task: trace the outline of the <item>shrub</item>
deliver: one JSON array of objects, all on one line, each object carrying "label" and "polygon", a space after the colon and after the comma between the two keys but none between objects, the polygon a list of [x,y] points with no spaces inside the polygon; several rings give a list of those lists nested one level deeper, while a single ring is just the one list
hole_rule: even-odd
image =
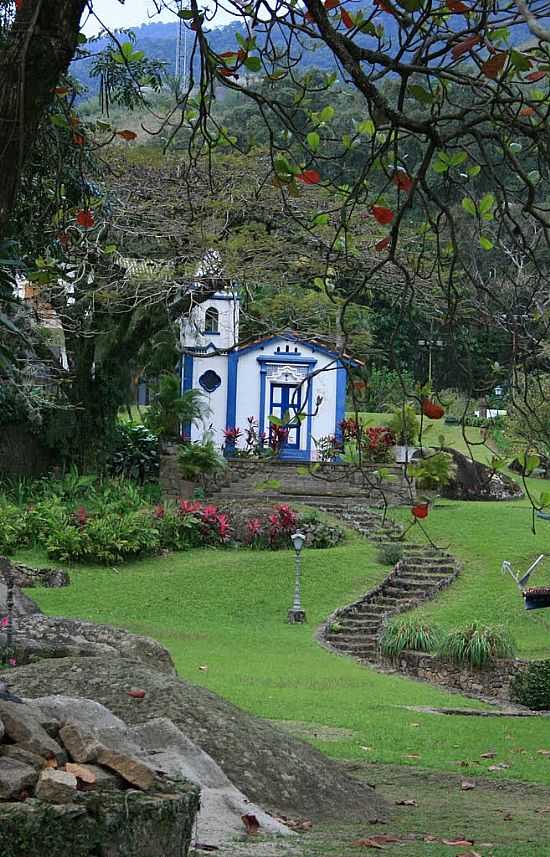
[{"label": "shrub", "polygon": [[431,490],[446,486],[453,479],[456,474],[457,468],[452,456],[448,453],[442,451],[438,451],[423,458],[418,459],[408,465],[408,475],[416,479],[417,487],[422,489]]},{"label": "shrub", "polygon": [[25,538],[26,528],[25,516],[20,508],[4,499],[0,499],[0,554],[9,554],[13,553]]},{"label": "shrub", "polygon": [[201,443],[197,442],[183,444],[177,454],[177,462],[179,470],[183,478],[190,481],[196,480],[201,476],[212,476],[222,471],[227,464],[216,448],[212,440],[207,440]]},{"label": "shrub", "polygon": [[397,445],[414,445],[418,437],[420,428],[419,420],[412,405],[405,404],[395,410],[389,422],[388,426],[395,436]]},{"label": "shrub", "polygon": [[438,627],[429,625],[420,619],[396,619],[386,624],[380,639],[380,649],[383,655],[393,658],[397,657],[406,650],[429,652],[436,650],[441,640],[441,632]]},{"label": "shrub", "polygon": [[180,425],[187,423],[199,424],[202,418],[208,411],[205,397],[200,390],[193,389],[180,393],[180,383],[178,378],[174,373],[161,376],[158,389],[155,394],[145,419],[147,427],[157,435],[165,437],[175,437],[179,435]]},{"label": "shrub", "polygon": [[441,645],[440,653],[442,657],[460,665],[466,665],[479,669],[497,658],[513,657],[515,653],[515,644],[506,628],[502,626],[486,626],[475,622],[468,626],[456,629],[448,633]]},{"label": "shrub", "polygon": [[306,545],[308,548],[319,549],[334,547],[341,542],[344,537],[344,532],[342,528],[320,521],[302,526],[302,520],[301,518],[298,527],[303,530],[306,537]]},{"label": "shrub", "polygon": [[129,421],[118,423],[115,430],[111,455],[109,463],[110,472],[115,476],[122,476],[137,480],[142,484],[147,480],[158,476],[160,460],[158,436],[145,426]]},{"label": "shrub", "polygon": [[404,549],[402,544],[399,542],[390,542],[381,545],[377,557],[379,562],[385,565],[395,566],[402,558]]},{"label": "shrub", "polygon": [[550,660],[531,662],[525,670],[518,673],[513,677],[510,688],[512,700],[535,710],[550,710]]}]

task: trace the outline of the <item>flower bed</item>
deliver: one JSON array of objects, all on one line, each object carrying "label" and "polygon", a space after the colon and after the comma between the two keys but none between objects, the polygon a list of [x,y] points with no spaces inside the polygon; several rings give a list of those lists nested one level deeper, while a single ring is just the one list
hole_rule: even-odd
[{"label": "flower bed", "polygon": [[112,565],[138,556],[163,550],[184,550],[196,547],[220,547],[235,545],[274,550],[290,547],[290,536],[296,529],[303,528],[310,547],[327,547],[338,543],[344,535],[340,529],[311,518],[303,521],[288,504],[265,507],[243,515],[239,507],[221,509],[212,504],[187,500],[155,504],[147,493],[125,483],[110,480],[103,483],[84,485],[82,490],[68,496],[52,483],[49,496],[40,498],[34,503],[16,504],[0,494],[0,553],[10,554],[23,547],[37,547],[45,549],[50,558],[64,562],[95,562]]}]

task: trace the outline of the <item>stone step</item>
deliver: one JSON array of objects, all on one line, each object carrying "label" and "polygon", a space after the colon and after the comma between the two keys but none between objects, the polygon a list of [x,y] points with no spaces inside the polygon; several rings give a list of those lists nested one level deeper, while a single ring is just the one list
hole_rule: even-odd
[{"label": "stone step", "polygon": [[363,648],[378,645],[378,635],[374,634],[370,635],[357,635],[335,634],[330,634],[325,638],[332,643],[336,643],[340,647],[344,647],[350,649]]}]

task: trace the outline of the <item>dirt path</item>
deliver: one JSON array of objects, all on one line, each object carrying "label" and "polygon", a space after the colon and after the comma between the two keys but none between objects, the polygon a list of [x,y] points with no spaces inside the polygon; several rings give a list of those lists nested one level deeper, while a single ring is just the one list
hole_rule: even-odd
[{"label": "dirt path", "polygon": [[[472,776],[468,773],[450,774],[398,766],[349,763],[343,766],[352,776],[376,785],[376,791],[388,801],[392,808],[391,817],[386,824],[359,823],[336,825],[317,825],[308,833],[301,834],[292,842],[255,840],[250,836],[217,853],[221,857],[359,857],[381,852],[391,857],[456,857],[462,855],[488,857],[550,857],[550,787],[507,780],[497,781]],[[376,836],[396,838],[397,842],[377,841]],[[207,851],[197,850],[192,857],[204,857]],[[475,787],[463,790],[463,782],[471,783]],[[415,801],[416,805],[397,804],[400,801]],[[375,844],[354,844],[362,841]]]}]

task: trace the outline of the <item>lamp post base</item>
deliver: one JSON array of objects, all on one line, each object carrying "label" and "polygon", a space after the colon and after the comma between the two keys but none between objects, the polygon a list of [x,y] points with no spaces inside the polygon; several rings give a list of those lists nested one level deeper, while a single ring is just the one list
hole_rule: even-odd
[{"label": "lamp post base", "polygon": [[288,623],[293,624],[302,623],[306,623],[306,616],[305,611],[301,609],[292,608],[288,610]]}]

